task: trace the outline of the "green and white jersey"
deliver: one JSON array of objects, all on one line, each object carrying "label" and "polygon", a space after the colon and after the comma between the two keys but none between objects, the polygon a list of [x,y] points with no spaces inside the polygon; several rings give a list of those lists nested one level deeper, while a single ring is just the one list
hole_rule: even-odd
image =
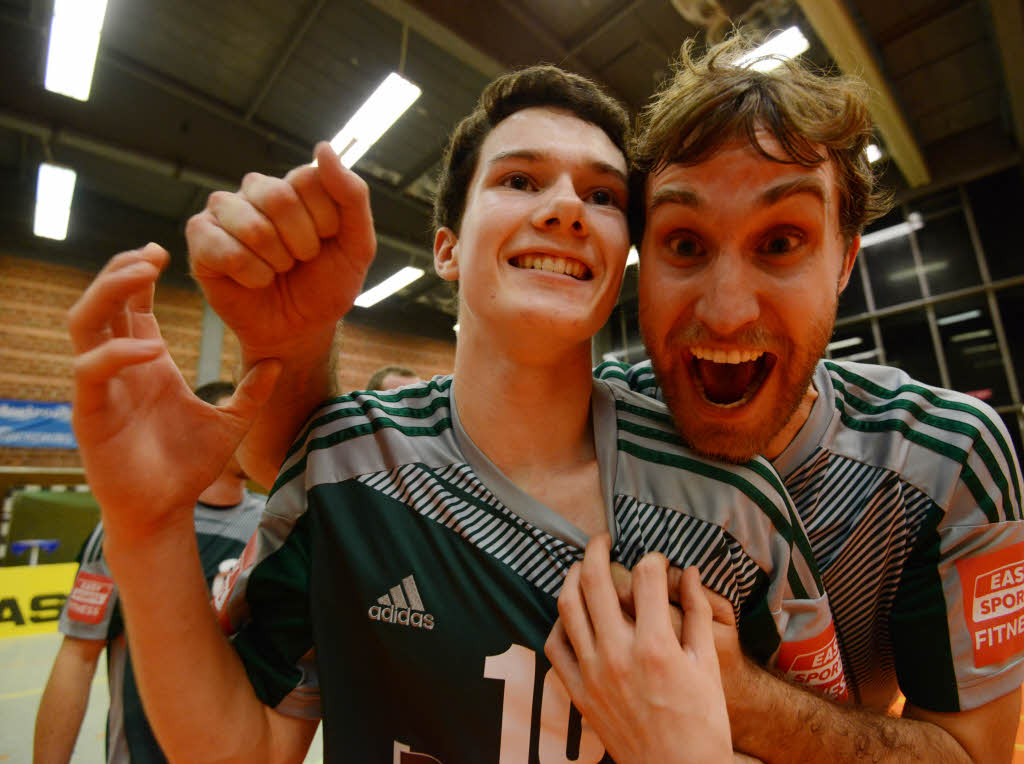
[{"label": "green and white jersey", "polygon": [[[108,714],[106,746],[108,764],[163,764],[166,760],[156,741],[145,715],[135,682],[124,633],[124,626],[117,595],[117,588],[103,555],[103,525],[99,523],[85,542],[79,556],[80,567],[59,622],[59,630],[66,635],[82,639],[106,641],[110,708]],[[208,587],[212,586],[219,571],[239,558],[259,521],[267,497],[246,491],[242,501],[234,507],[216,508],[200,503],[195,506],[194,519],[200,558]]]},{"label": "green and white jersey", "polygon": [[[973,397],[916,382],[897,368],[822,360],[813,378],[819,397],[799,434],[774,462],[804,522],[830,598],[851,696],[866,705],[884,706],[900,688],[913,704],[944,713],[972,709],[1014,690],[1024,679],[1024,525],[1021,521],[1021,472],[1011,441],[998,414]],[[624,381],[631,389],[661,397],[649,362],[630,368],[605,364],[594,371],[599,377]]]},{"label": "green and white jersey", "polygon": [[[316,413],[287,459],[221,614],[260,699],[284,714],[324,718],[326,760],[370,762],[608,761],[602,745],[574,708],[542,650],[557,615],[556,598],[569,565],[581,559],[586,539],[580,530],[512,484],[475,445],[461,426],[451,394],[451,377],[440,377],[396,391],[356,393],[333,401]],[[763,662],[779,661],[822,690],[843,690],[830,614],[804,533],[774,471],[762,459],[739,467],[700,459],[681,446],[662,404],[595,380],[591,413],[613,558],[630,567],[646,552],[657,549],[678,565],[698,564],[706,583],[729,598],[739,614],[743,644]]]}]

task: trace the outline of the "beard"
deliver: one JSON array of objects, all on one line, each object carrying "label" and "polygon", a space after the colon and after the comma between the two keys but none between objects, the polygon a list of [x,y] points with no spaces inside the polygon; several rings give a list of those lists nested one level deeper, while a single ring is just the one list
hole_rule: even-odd
[{"label": "beard", "polygon": [[[806,395],[819,360],[823,357],[834,326],[834,310],[825,318],[811,322],[805,335],[798,341],[774,334],[762,327],[754,327],[725,338],[716,336],[701,323],[694,322],[671,332],[667,341],[660,346],[647,330],[641,310],[641,324],[648,355],[677,429],[691,448],[702,455],[733,463],[742,463],[767,450],[772,441],[789,423]],[[701,417],[701,407],[713,405],[704,393],[693,361],[687,362],[682,357],[681,348],[713,343],[734,344],[747,347],[771,347],[783,350],[784,357],[776,358],[773,367],[747,402],[738,405],[734,422],[727,416],[721,421]],[[767,384],[776,385],[771,399],[762,399],[762,387]],[[745,421],[738,421],[744,413],[749,414]]]}]

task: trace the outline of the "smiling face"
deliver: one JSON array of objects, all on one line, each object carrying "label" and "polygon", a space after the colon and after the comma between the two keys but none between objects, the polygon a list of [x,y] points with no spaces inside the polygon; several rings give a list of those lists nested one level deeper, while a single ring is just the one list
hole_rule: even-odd
[{"label": "smiling face", "polygon": [[616,301],[629,245],[626,214],[626,160],[602,129],[561,109],[534,106],[514,113],[495,126],[484,140],[469,187],[458,233],[442,227],[435,238],[435,268],[443,278],[460,281],[460,342],[473,336],[488,337],[490,342],[508,341],[557,348],[561,343],[585,344],[606,320]]},{"label": "smiling face", "polygon": [[[838,297],[848,280],[859,240],[848,246],[839,229],[838,190],[831,161],[812,168],[768,160],[744,140],[728,143],[707,161],[694,166],[671,165],[648,177],[645,202],[647,218],[639,271],[640,321],[647,349],[678,428],[695,450],[732,461],[745,461],[759,452],[773,459],[792,438],[810,410],[799,405],[808,400],[810,380],[832,332]],[[771,136],[758,133],[763,147],[775,157],[785,154]]]}]

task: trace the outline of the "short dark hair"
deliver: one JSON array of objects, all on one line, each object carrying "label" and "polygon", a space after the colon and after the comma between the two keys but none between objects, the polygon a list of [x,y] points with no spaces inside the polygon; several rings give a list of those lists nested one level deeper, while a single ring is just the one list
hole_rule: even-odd
[{"label": "short dark hair", "polygon": [[201,385],[195,389],[195,395],[205,402],[215,405],[221,398],[232,396],[236,389],[233,383],[226,381],[214,381]]},{"label": "short dark hair", "polygon": [[382,386],[384,378],[390,375],[419,378],[416,372],[404,367],[396,366],[386,366],[379,369],[372,374],[367,385],[367,390],[377,390],[384,389]]},{"label": "short dark hair", "polygon": [[468,187],[476,168],[480,147],[491,130],[510,115],[529,107],[547,107],[564,109],[602,129],[627,158],[630,135],[630,119],[624,107],[597,84],[586,78],[551,65],[537,65],[512,72],[498,77],[485,87],[474,110],[456,126],[443,155],[433,213],[434,230],[446,227],[458,232],[464,210]]},{"label": "short dark hair", "polygon": [[[759,71],[735,62],[753,49],[753,43],[738,34],[710,48],[703,56],[693,56],[694,41],[685,42],[672,75],[640,115],[633,152],[634,168],[642,178],[671,164],[696,165],[708,159],[730,141],[745,138],[756,151],[774,161],[812,167],[830,159],[835,165],[840,194],[839,228],[848,241],[860,232],[867,223],[885,214],[891,206],[891,193],[877,189],[875,176],[865,150],[872,136],[872,123],[867,102],[867,86],[857,76],[834,76],[813,70],[800,59],[787,59],[771,71]],[[781,145],[784,156],[771,155],[758,141],[756,131],[767,130]],[[641,236],[643,202],[640,198],[634,212],[634,240]],[[817,147],[823,146],[827,155],[822,156]]]}]

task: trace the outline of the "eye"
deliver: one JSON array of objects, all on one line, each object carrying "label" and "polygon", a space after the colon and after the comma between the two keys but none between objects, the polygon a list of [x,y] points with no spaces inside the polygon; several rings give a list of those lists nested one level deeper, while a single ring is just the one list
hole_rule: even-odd
[{"label": "eye", "polygon": [[689,231],[685,231],[675,233],[668,239],[667,244],[672,253],[681,258],[696,258],[705,254],[705,248],[699,236]]},{"label": "eye", "polygon": [[762,240],[758,247],[759,253],[771,256],[777,256],[789,254],[803,244],[804,240],[804,236],[799,232],[791,230],[780,230],[772,232]]},{"label": "eye", "polygon": [[501,180],[501,185],[516,190],[524,191],[535,190],[535,186],[529,177],[521,173],[512,173]]},{"label": "eye", "polygon": [[609,189],[596,189],[590,196],[590,200],[593,204],[604,206],[616,204],[616,197]]}]

